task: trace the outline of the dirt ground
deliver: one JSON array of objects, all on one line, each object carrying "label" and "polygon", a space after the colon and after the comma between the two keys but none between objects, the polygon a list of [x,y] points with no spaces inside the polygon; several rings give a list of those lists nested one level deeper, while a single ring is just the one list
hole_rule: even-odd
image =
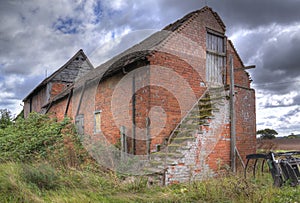
[{"label": "dirt ground", "polygon": [[258,138],[257,143],[257,149],[260,150],[270,150],[274,151],[275,150],[299,150],[300,152],[300,139],[282,139],[264,140],[259,140]]}]

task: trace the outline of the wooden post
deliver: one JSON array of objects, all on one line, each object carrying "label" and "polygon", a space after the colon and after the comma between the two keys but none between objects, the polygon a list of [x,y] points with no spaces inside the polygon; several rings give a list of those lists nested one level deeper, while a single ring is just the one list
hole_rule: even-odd
[{"label": "wooden post", "polygon": [[121,160],[124,160],[126,158],[127,150],[127,143],[126,134],[126,130],[125,126],[121,126],[120,129],[121,145]]},{"label": "wooden post", "polygon": [[85,81],[84,85],[82,87],[81,95],[80,96],[78,106],[76,112],[76,116],[79,115],[80,110],[83,97],[85,89],[85,88],[87,81]]},{"label": "wooden post", "polygon": [[71,99],[73,94],[73,87],[70,91],[70,93],[69,93],[66,107],[64,115],[64,117],[67,117],[68,112],[70,104]]},{"label": "wooden post", "polygon": [[235,151],[236,145],[236,131],[235,127],[236,123],[235,113],[234,96],[235,92],[234,91],[234,72],[233,57],[234,56],[230,55],[230,123],[231,121],[230,126],[231,143],[230,148],[231,148],[230,152],[231,156],[231,168],[234,173],[236,172],[236,155]]}]

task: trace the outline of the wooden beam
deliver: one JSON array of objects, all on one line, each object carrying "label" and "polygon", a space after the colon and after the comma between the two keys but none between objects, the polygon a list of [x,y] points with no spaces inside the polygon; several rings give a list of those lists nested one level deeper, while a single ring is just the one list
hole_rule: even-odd
[{"label": "wooden beam", "polygon": [[69,93],[66,107],[64,115],[64,117],[66,117],[68,112],[70,103],[73,93],[73,87],[70,91],[70,93]]},{"label": "wooden beam", "polygon": [[249,65],[251,66],[239,67],[234,69],[234,71],[239,71],[244,70],[253,69],[257,66],[253,65]]},{"label": "wooden beam", "polygon": [[86,81],[82,87],[81,95],[80,96],[78,105],[76,113],[76,116],[80,114],[79,113],[82,101],[85,89],[86,83],[87,83]]}]

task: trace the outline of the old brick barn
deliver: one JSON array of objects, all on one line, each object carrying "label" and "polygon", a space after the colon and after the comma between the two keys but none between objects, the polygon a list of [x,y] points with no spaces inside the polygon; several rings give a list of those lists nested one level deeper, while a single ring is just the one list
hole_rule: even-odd
[{"label": "old brick barn", "polygon": [[78,51],[68,62],[38,85],[24,100],[24,112],[25,118],[32,111],[46,113],[61,120],[66,116],[73,118],[79,133],[82,137],[86,147],[96,160],[110,168],[117,169],[124,173],[149,174],[159,174],[165,184],[193,180],[215,175],[224,166],[240,165],[245,159],[246,154],[255,153],[256,145],[255,91],[250,87],[251,79],[246,69],[251,67],[245,66],[231,42],[225,35],[226,27],[218,14],[208,7],[204,7],[185,16],[96,68],[91,64],[82,50]]}]

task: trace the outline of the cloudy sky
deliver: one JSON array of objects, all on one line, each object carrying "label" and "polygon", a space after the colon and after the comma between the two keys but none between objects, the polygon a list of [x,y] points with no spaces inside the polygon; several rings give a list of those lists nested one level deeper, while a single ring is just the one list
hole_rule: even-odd
[{"label": "cloudy sky", "polygon": [[148,35],[179,19],[189,12],[199,9],[206,5],[217,11],[227,26],[227,35],[233,42],[245,64],[249,65],[256,64],[256,69],[250,72],[257,95],[257,123],[258,129],[273,128],[283,135],[300,132],[300,80],[300,0],[228,0],[224,1],[216,0],[141,0],[73,0],[51,1],[29,0],[2,0],[0,6],[0,109],[7,108],[17,115],[22,109],[22,99],[40,82],[47,76],[60,67],[75,53],[82,48],[96,67],[112,56],[142,39]]}]

